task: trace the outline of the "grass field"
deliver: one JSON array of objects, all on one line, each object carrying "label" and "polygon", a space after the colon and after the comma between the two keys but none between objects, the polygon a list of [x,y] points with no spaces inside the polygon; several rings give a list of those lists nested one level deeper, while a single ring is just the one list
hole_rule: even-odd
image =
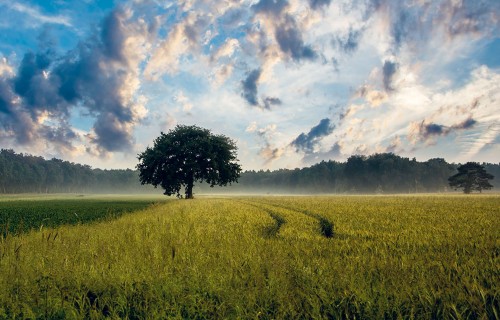
[{"label": "grass field", "polygon": [[[429,196],[246,197],[206,198],[167,201],[130,214],[90,224],[67,225],[33,230],[15,235],[7,232],[0,241],[0,318],[161,318],[205,319],[210,318],[280,319],[285,318],[343,318],[396,319],[401,318],[498,319],[500,291],[500,195],[458,196]],[[0,210],[6,208],[12,200],[0,202]]]},{"label": "grass field", "polygon": [[70,224],[81,224],[113,219],[125,213],[143,209],[155,202],[165,202],[165,197],[161,198],[158,196],[123,196],[95,195],[91,196],[79,195],[33,195],[29,196],[21,195],[5,195],[0,197],[0,234],[5,237],[8,234],[17,234],[31,230]]}]

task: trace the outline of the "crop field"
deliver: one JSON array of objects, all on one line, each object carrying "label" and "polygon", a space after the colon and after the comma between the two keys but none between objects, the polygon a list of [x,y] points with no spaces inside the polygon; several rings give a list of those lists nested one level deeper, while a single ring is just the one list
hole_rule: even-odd
[{"label": "crop field", "polygon": [[[500,319],[500,195],[467,195],[275,197],[202,197],[192,200],[172,200],[148,206],[134,212],[87,224],[43,226],[16,233],[5,232],[0,239],[0,319],[22,318],[83,319],[117,318],[260,319],[339,319],[344,318],[371,319],[428,318],[451,319]],[[7,208],[21,198],[0,201],[0,210]],[[51,209],[58,202],[54,199],[46,202]],[[76,198],[67,203],[80,207]]]},{"label": "crop field", "polygon": [[153,202],[166,201],[156,196],[89,196],[80,195],[76,196],[61,195],[57,196],[6,196],[0,197],[0,232],[4,237],[8,234],[17,234],[28,231],[32,229],[39,229],[45,227],[55,227],[67,224],[79,224],[116,218],[125,213],[139,210],[145,208]]}]

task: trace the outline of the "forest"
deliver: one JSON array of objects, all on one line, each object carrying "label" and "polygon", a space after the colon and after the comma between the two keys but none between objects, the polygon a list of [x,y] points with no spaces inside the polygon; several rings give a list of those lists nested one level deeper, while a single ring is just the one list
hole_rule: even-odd
[{"label": "forest", "polygon": [[[457,167],[461,164],[449,163],[443,158],[435,158],[422,162],[389,153],[381,153],[368,156],[353,155],[344,162],[331,161],[323,161],[310,167],[291,169],[248,171],[243,172],[237,183],[225,188],[211,188],[205,184],[195,185],[194,193],[266,193],[315,194],[344,193],[361,194],[446,192],[451,190],[448,184],[448,178],[457,172]],[[105,170],[54,158],[47,160],[42,157],[28,154],[18,153],[10,149],[0,149],[0,193],[8,194],[17,193],[158,193],[163,191],[139,184],[138,171],[129,169],[119,169]],[[494,189],[499,188],[500,164],[482,163],[486,171],[496,177],[492,182]]]}]

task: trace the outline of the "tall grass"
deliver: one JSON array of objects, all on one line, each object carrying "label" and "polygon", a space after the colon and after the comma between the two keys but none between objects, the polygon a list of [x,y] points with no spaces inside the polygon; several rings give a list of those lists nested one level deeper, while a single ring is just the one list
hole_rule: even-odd
[{"label": "tall grass", "polygon": [[[191,201],[172,201],[110,221],[89,225],[65,226],[0,238],[0,318],[167,318],[447,318],[499,318],[500,196],[369,197],[305,197],[198,199]],[[328,239],[318,231],[319,216],[335,224],[335,234]],[[276,217],[283,219],[272,237],[265,232],[279,223]]]}]

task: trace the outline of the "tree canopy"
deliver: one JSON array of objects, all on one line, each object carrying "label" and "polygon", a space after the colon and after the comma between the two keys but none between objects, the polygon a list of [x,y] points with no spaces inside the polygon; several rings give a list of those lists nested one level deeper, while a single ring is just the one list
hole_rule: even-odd
[{"label": "tree canopy", "polygon": [[468,194],[474,191],[482,192],[482,190],[488,190],[493,187],[488,180],[494,179],[494,176],[486,172],[483,166],[477,163],[473,162],[467,162],[466,164],[462,165],[457,168],[458,173],[454,175],[449,178],[449,185],[455,189],[463,189],[464,193]]},{"label": "tree canopy", "polygon": [[180,197],[180,189],[184,187],[186,199],[193,198],[193,186],[196,181],[206,181],[212,188],[216,185],[223,186],[237,181],[241,172],[241,167],[237,162],[236,154],[237,148],[234,141],[223,135],[212,134],[210,130],[194,126],[178,125],[166,134],[162,132],[155,140],[152,148],[148,147],[144,152],[138,155],[139,163],[137,167],[141,184],[150,184],[155,187],[160,186],[165,190],[164,194],[169,195],[176,194]]}]

